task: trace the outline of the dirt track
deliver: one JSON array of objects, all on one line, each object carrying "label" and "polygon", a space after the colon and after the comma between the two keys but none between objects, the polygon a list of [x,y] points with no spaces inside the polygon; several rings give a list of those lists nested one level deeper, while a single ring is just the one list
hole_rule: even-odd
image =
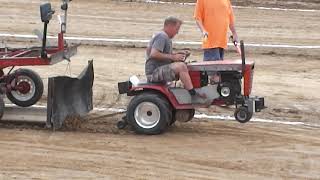
[{"label": "dirt track", "polygon": [[[121,115],[109,117],[105,113],[97,112],[87,117],[85,122],[74,131],[51,132],[40,125],[16,125],[0,123],[0,179],[133,179],[310,179],[320,179],[319,126],[286,125],[252,122],[243,125],[233,121],[216,121],[200,119],[184,124],[177,124],[169,129],[169,132],[159,136],[141,136],[133,134],[129,129],[119,131],[114,127]],[[319,125],[320,109],[320,97],[318,93],[320,86],[320,50],[264,49],[248,49],[248,59],[256,60],[256,68],[253,94],[266,96],[266,102],[269,108],[255,117],[260,118],[283,121],[296,121]],[[192,19],[193,6],[149,4],[109,1],[100,0],[87,4],[82,1],[74,1],[70,6],[68,36],[81,36],[115,38],[148,39],[153,33],[161,28],[162,19],[169,14],[177,15],[186,21],[177,40],[199,41],[199,33]],[[236,9],[237,25],[240,37],[250,43],[259,43],[301,45],[319,45],[320,12],[277,11],[252,9]],[[118,81],[126,80],[131,74],[143,74],[144,58],[144,49],[94,46],[82,46],[71,64],[72,74],[76,75],[86,65],[86,61],[93,58],[95,69],[94,100],[95,107],[109,107],[124,108],[129,98],[117,96],[116,86]],[[34,0],[26,2],[21,0],[10,1],[0,0],[0,33],[31,34],[33,28],[42,28],[38,15],[39,2]],[[50,67],[37,67],[33,68],[45,79],[49,76],[65,74],[66,62]],[[232,110],[214,107],[198,111],[210,114],[232,115]],[[287,7],[313,9],[319,7],[315,1],[306,1],[300,6],[294,6],[289,2]],[[58,31],[56,21],[52,21],[49,28],[50,35]],[[191,59],[201,60],[201,52],[193,49]],[[233,51],[226,54],[229,59],[239,58]],[[6,44],[26,46],[20,42],[10,41]],[[284,7],[286,1],[279,1],[279,6]],[[275,7],[271,2],[264,4]],[[55,7],[58,1],[54,1]]]},{"label": "dirt track", "polygon": [[265,124],[258,124],[252,123],[244,126],[234,122],[214,122],[195,122],[171,128],[169,132],[160,136],[140,136],[129,133],[119,134],[110,133],[55,132],[36,130],[1,129],[1,173],[4,180],[8,177],[22,179],[29,178],[52,179],[71,179],[75,178],[86,179],[207,179],[318,179],[319,175],[319,137],[318,129],[308,128],[297,128],[285,126],[272,126]]}]

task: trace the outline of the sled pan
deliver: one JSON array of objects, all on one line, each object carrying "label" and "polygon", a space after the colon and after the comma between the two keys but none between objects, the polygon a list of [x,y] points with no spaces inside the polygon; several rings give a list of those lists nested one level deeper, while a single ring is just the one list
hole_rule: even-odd
[{"label": "sled pan", "polygon": [[61,76],[49,78],[48,85],[47,111],[47,126],[54,130],[58,129],[62,127],[63,123],[67,117],[80,117],[85,115],[93,109],[92,97],[93,95],[92,88],[94,79],[93,62],[89,61],[87,66],[77,78],[73,78],[65,76]]}]

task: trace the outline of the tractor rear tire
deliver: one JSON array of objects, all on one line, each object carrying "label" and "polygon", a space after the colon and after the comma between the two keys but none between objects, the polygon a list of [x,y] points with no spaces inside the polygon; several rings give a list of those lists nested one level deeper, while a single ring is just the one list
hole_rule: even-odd
[{"label": "tractor rear tire", "polygon": [[[4,101],[2,97],[0,97],[0,121],[2,119],[4,112],[4,110],[5,106]],[[2,96],[2,95],[1,94],[1,96]]]},{"label": "tractor rear tire", "polygon": [[252,117],[253,113],[251,112],[249,112],[248,108],[244,106],[240,106],[242,107],[237,108],[235,111],[234,115],[236,120],[241,123],[245,123],[249,121]]},{"label": "tractor rear tire", "polygon": [[38,101],[41,97],[43,93],[44,88],[42,80],[39,75],[35,72],[31,70],[27,69],[17,69],[12,75],[8,81],[11,85],[12,84],[20,89],[8,91],[6,94],[8,99],[13,103],[19,106],[23,107],[27,107],[33,105],[38,102]]},{"label": "tractor rear tire", "polygon": [[164,133],[172,119],[172,110],[171,106],[167,100],[161,96],[157,94],[149,93],[143,93],[134,97],[130,102],[127,108],[127,113],[126,115],[128,123],[133,129],[136,133],[141,134],[152,135]]}]

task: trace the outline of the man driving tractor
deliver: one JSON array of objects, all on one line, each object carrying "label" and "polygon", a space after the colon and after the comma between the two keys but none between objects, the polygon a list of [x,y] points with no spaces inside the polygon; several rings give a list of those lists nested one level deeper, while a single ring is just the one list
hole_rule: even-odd
[{"label": "man driving tractor", "polygon": [[[117,123],[117,127],[121,129],[128,125],[130,125],[136,133],[149,134],[149,135],[162,133],[177,120],[183,122],[187,122],[194,118],[196,108],[210,107],[212,105],[235,105],[234,118],[241,123],[247,122],[251,119],[254,112],[260,112],[264,107],[264,98],[256,96],[250,97],[252,87],[254,67],[254,61],[245,61],[244,45],[243,41],[240,42],[241,50],[241,61],[228,60],[224,61],[194,62],[186,64],[184,61],[190,53],[186,51],[174,53],[172,51],[172,40],[179,31],[182,21],[174,17],[165,18],[163,30],[153,35],[146,50],[145,74],[149,83],[139,83],[135,76],[131,76],[128,81],[118,83],[119,94],[127,94],[127,96],[133,96],[128,105],[126,115],[122,120]],[[219,73],[222,79],[216,84],[209,83],[209,76],[214,73]],[[167,83],[179,79],[184,83],[184,89],[180,87],[171,87]]]},{"label": "man driving tractor", "polygon": [[189,53],[188,51],[173,53],[172,48],[172,40],[179,31],[180,27],[183,23],[180,19],[173,17],[167,17],[164,22],[163,30],[159,32],[154,34],[146,50],[146,56],[145,73],[149,82],[161,83],[165,83],[173,81],[180,79],[184,85],[184,88],[189,91],[190,95],[194,96],[197,95],[205,99],[205,94],[200,93],[194,89],[187,67],[187,66],[184,62],[186,57]]}]

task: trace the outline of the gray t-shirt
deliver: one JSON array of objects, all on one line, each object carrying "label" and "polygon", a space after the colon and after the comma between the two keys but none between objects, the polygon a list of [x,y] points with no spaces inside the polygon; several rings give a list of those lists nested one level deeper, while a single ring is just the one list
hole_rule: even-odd
[{"label": "gray t-shirt", "polygon": [[172,62],[170,59],[166,60],[160,60],[152,58],[150,58],[151,49],[153,48],[158,50],[159,52],[167,54],[171,54],[172,52],[172,41],[164,31],[162,31],[153,35],[152,39],[150,41],[146,51],[146,55],[145,74],[147,75],[151,75],[155,69],[159,67],[164,65],[169,64]]}]

